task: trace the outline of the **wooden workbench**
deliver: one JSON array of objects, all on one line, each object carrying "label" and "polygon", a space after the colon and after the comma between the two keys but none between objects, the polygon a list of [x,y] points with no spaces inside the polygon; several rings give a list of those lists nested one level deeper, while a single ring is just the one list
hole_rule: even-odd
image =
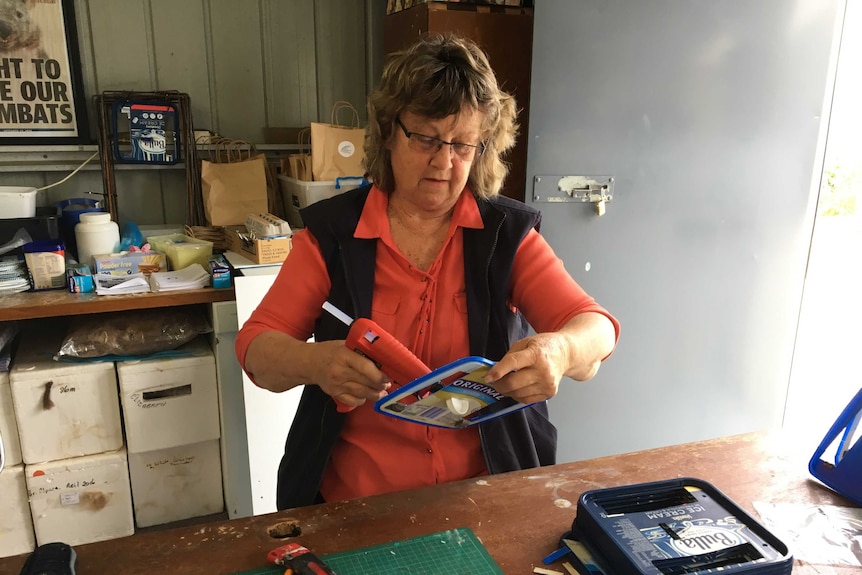
[{"label": "wooden workbench", "polygon": [[235,300],[234,288],[226,289],[201,288],[197,289],[168,292],[154,292],[106,296],[93,293],[73,294],[65,290],[54,290],[5,294],[0,294],[0,321],[23,320],[141,309],[147,309]]},{"label": "wooden workbench", "polygon": [[[806,465],[808,454],[793,453],[778,435],[751,434],[595,459],[344,502],[301,508],[270,515],[158,531],[76,547],[80,575],[124,574],[229,574],[266,565],[265,553],[287,541],[297,541],[322,555],[462,527],[471,527],[506,574],[525,575],[541,564],[541,559],[555,549],[559,536],[571,527],[578,495],[591,489],[688,476],[707,480],[756,517],[753,502],[789,502],[805,504],[853,506],[808,477]],[[862,573],[862,568],[805,565],[797,561],[793,575],[823,574],[842,575]],[[26,556],[0,559],[0,574],[17,575]],[[280,540],[272,536],[278,532],[299,536]]]}]

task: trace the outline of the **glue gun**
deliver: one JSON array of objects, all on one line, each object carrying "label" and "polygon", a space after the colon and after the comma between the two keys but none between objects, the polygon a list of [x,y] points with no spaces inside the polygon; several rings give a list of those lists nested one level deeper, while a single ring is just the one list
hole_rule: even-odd
[{"label": "glue gun", "polygon": [[[370,319],[366,318],[353,319],[330,303],[325,301],[322,308],[350,327],[346,341],[346,346],[350,349],[359,353],[374,362],[380,370],[388,376],[394,385],[404,385],[431,372],[428,367],[398,340]],[[343,412],[350,411],[350,407],[338,404],[338,411]]]},{"label": "glue gun", "polygon": [[296,543],[291,543],[272,550],[268,554],[268,559],[272,564],[285,567],[284,575],[336,575],[333,571],[321,560],[314,554],[305,547]]}]

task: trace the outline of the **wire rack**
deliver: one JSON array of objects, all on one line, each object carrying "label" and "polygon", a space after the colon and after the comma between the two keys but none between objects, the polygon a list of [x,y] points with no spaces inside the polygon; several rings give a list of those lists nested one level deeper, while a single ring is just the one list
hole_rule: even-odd
[{"label": "wire rack", "polygon": [[135,91],[106,91],[93,97],[98,120],[100,160],[105,191],[105,207],[115,221],[118,217],[118,198],[115,173],[116,158],[114,152],[117,135],[114,128],[114,108],[116,103],[126,101],[162,103],[172,104],[176,109],[178,117],[177,131],[180,142],[180,153],[185,168],[187,189],[187,226],[205,226],[204,208],[201,191],[200,163],[197,155],[190,99],[187,94],[176,91],[141,92]]}]

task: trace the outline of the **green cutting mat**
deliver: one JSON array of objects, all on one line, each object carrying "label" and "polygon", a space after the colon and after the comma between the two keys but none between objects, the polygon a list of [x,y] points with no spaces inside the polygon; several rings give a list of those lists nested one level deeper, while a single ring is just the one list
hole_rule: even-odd
[{"label": "green cutting mat", "polygon": [[[502,571],[472,531],[466,527],[409,539],[328,555],[320,556],[337,575],[395,575],[408,573],[412,575],[503,575]],[[284,571],[275,566],[242,572],[236,575],[281,575]]]}]

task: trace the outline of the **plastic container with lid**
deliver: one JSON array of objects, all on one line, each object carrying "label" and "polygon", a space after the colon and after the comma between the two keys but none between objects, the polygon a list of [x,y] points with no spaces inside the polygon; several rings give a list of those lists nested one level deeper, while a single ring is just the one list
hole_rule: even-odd
[{"label": "plastic container with lid", "polygon": [[119,250],[120,236],[118,224],[112,220],[109,212],[89,212],[80,214],[79,222],[75,227],[75,232],[79,262],[92,267],[92,259],[94,255],[110,254]]},{"label": "plastic container with lid", "polygon": [[[19,230],[24,229],[29,235],[32,240],[60,238],[60,212],[55,206],[38,206],[35,211],[35,216],[30,218],[0,218],[0,246],[4,246],[13,241]],[[18,247],[10,253],[17,255],[23,253],[22,248]]]},{"label": "plastic container with lid", "polygon": [[35,216],[36,204],[37,188],[33,187],[11,186],[0,186],[0,219],[21,218],[31,218]]},{"label": "plastic container with lid", "polygon": [[170,234],[163,236],[150,236],[148,241],[154,250],[166,255],[172,270],[180,270],[198,262],[204,269],[208,269],[208,258],[212,255],[213,247],[213,242],[192,237],[181,234]]},{"label": "plastic container with lid", "polygon": [[55,203],[55,206],[61,211],[60,228],[63,240],[66,246],[67,252],[77,256],[77,248],[75,234],[75,227],[79,222],[80,215],[84,213],[105,211],[101,208],[100,201],[94,198],[69,198]]}]

